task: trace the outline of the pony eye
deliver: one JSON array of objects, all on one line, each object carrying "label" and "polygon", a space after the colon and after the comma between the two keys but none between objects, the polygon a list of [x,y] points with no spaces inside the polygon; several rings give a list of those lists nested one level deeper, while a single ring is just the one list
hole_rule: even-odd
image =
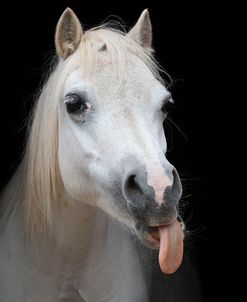
[{"label": "pony eye", "polygon": [[165,102],[162,108],[161,109],[162,112],[166,115],[168,115],[170,113],[172,106],[172,104],[175,102],[171,99],[173,98],[169,98],[169,100]]},{"label": "pony eye", "polygon": [[67,96],[66,97],[65,99],[66,109],[69,114],[79,114],[83,112],[88,108],[86,104],[86,101],[81,97],[75,94],[71,94]]}]

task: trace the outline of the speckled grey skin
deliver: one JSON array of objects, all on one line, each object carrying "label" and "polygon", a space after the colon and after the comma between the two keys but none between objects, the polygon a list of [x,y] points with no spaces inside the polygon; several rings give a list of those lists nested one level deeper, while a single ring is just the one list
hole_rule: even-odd
[{"label": "speckled grey skin", "polygon": [[168,224],[176,215],[176,207],[181,197],[182,191],[181,183],[178,174],[175,168],[171,177],[173,182],[172,186],[167,187],[163,195],[163,202],[160,206],[156,201],[155,194],[153,187],[149,186],[147,182],[147,173],[144,166],[131,172],[132,174],[128,176],[123,185],[123,193],[128,203],[128,206],[133,214],[137,220],[147,225],[152,226],[163,224]]}]

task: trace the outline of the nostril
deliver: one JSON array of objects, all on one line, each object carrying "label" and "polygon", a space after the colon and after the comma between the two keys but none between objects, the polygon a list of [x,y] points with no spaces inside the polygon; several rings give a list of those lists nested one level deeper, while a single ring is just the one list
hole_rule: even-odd
[{"label": "nostril", "polygon": [[178,172],[177,172],[175,168],[174,167],[172,171],[173,177],[173,187],[175,187],[176,188],[178,184],[179,180]]},{"label": "nostril", "polygon": [[134,189],[135,189],[136,183],[135,178],[136,180],[136,175],[130,175],[127,180],[126,183],[126,187],[131,190]]},{"label": "nostril", "polygon": [[176,169],[174,168],[172,172],[173,176],[173,184],[171,190],[171,194],[174,199],[178,201],[181,197],[182,191],[182,187],[179,175]]},{"label": "nostril", "polygon": [[138,184],[138,179],[137,175],[133,174],[129,176],[128,177],[125,182],[124,189],[124,193],[129,203],[136,207],[140,207],[140,204],[143,199],[142,197],[143,195],[143,191],[139,183]]},{"label": "nostril", "polygon": [[142,191],[139,185],[137,180],[137,176],[135,175],[130,175],[127,179],[125,185],[125,191],[126,195],[129,195],[130,197],[137,194],[141,193]]}]

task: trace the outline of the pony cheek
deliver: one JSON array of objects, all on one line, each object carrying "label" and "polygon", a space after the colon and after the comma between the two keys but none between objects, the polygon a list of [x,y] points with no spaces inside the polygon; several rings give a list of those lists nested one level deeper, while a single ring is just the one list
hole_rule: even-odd
[{"label": "pony cheek", "polygon": [[86,194],[84,193],[88,190],[89,192],[89,186],[87,182],[87,187],[85,186],[86,180],[84,184],[84,182],[78,183],[78,181],[74,183],[71,182],[63,179],[65,191],[66,191],[66,195],[67,193],[73,201],[87,204],[92,206],[96,206],[95,198],[92,197],[92,192]]},{"label": "pony cheek", "polygon": [[87,202],[87,198],[85,198],[85,189],[87,193],[90,189],[90,181],[87,175],[83,169],[78,166],[73,164],[73,161],[63,160],[63,157],[59,157],[59,164],[62,181],[64,186],[64,190],[66,191],[66,194],[70,195],[71,198],[77,201],[83,202]]}]

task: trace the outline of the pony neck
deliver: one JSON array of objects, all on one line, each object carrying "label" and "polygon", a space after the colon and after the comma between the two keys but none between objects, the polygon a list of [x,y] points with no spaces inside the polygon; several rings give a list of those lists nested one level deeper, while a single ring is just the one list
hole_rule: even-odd
[{"label": "pony neck", "polygon": [[[77,240],[86,242],[92,231],[95,230],[95,226],[96,222],[101,221],[102,224],[107,225],[108,221],[108,216],[102,213],[101,209],[89,205],[87,200],[75,200],[67,193],[64,187],[63,187],[59,196],[60,200],[50,200],[53,205],[50,209],[50,220],[43,229],[45,218],[38,222],[39,224],[42,220],[42,225],[38,225],[38,228],[33,230],[26,216],[26,202],[27,202],[25,189],[26,185],[26,168],[25,161],[22,161],[20,165],[5,189],[1,202],[2,203],[1,218],[1,226],[10,226],[17,223],[20,231],[23,227],[23,231],[29,239],[31,234],[31,240],[34,240],[35,245],[39,245],[39,241],[44,243],[48,241],[52,241],[59,245],[60,248],[63,249]],[[93,205],[95,197],[88,197]],[[28,200],[28,202],[36,203],[36,200]],[[37,202],[43,202],[41,200]]]},{"label": "pony neck", "polygon": [[[90,241],[90,235],[95,229],[96,222],[98,223],[99,214],[100,210],[98,208],[90,206],[85,202],[72,199],[69,195],[65,193],[65,205],[58,212],[54,213],[54,216],[52,228],[52,236],[61,248],[68,246],[70,242],[72,245],[76,242],[84,242],[85,245],[89,239]],[[103,214],[104,218],[104,223],[107,224],[107,216]]]}]

